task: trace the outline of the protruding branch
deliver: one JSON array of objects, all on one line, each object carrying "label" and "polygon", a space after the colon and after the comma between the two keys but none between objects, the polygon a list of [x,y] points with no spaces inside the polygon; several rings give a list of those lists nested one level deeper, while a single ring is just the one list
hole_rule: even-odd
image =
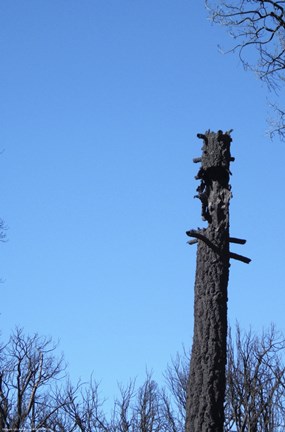
[{"label": "protruding branch", "polygon": [[230,161],[233,162],[235,161],[235,157],[230,157]]},{"label": "protruding branch", "polygon": [[240,244],[244,245],[246,242],[246,240],[244,239],[237,238],[233,237],[229,237],[229,242],[231,243]]},{"label": "protruding branch", "polygon": [[198,240],[196,239],[192,239],[194,240],[191,240],[187,242],[189,245],[193,245],[198,243]]},{"label": "protruding branch", "polygon": [[[205,235],[198,231],[192,230],[190,230],[185,233],[190,237],[194,237],[195,239],[202,240],[208,246],[217,253],[221,254],[217,246],[212,243]],[[236,260],[249,264],[251,261],[251,259],[247,257],[231,252],[229,252],[229,257]],[[244,244],[245,240],[242,239],[230,238],[238,241],[233,241],[233,243],[237,243]],[[194,241],[190,241],[189,244],[195,244]]]},{"label": "protruding branch", "polygon": [[199,133],[198,132],[197,137],[200,139],[204,139],[202,140],[207,141],[207,139],[206,135]]},{"label": "protruding branch", "polygon": [[230,252],[229,254],[230,258],[243,262],[247,264],[249,264],[251,261],[251,259],[235,253]]},{"label": "protruding branch", "polygon": [[190,237],[193,237],[197,239],[201,240],[206,244],[212,249],[218,252],[218,248],[204,235],[201,232],[193,230],[190,230],[185,233]]},{"label": "protruding branch", "polygon": [[196,158],[193,158],[193,162],[196,163],[198,163],[202,161],[202,158],[200,157]]},{"label": "protruding branch", "polygon": [[190,230],[186,231],[186,233],[187,236],[197,238],[195,239],[205,240],[206,238],[200,231],[194,230]]}]

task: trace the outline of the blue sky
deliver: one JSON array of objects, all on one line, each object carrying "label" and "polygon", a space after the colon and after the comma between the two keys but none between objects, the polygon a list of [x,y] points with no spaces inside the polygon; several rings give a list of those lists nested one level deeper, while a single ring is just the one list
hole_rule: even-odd
[{"label": "blue sky", "polygon": [[186,230],[202,225],[199,201],[193,199],[197,185],[194,177],[198,169],[191,159],[201,155],[201,143],[196,137],[197,132],[233,128],[232,154],[237,159],[232,165],[231,235],[248,239],[246,246],[233,245],[232,250],[253,258],[250,265],[232,261],[229,288],[229,318],[232,325],[238,320],[245,329],[251,326],[259,331],[274,321],[280,330],[284,330],[284,232],[282,228],[284,209],[283,193],[285,144],[278,141],[271,142],[266,135],[267,91],[253,74],[244,71],[236,56],[220,54],[218,44],[230,47],[232,42],[223,29],[210,24],[202,2],[186,0],[20,0],[3,0],[0,5],[0,48],[1,56],[0,141],[3,152],[0,159],[1,216],[9,227],[7,243],[0,245],[1,263],[1,328],[4,339],[17,324],[29,332],[38,332],[60,341],[60,348],[65,354],[73,378],[87,379],[92,371],[101,384],[103,393],[112,398],[118,382],[126,382],[131,377],[142,377],[148,367],[158,380],[170,359],[178,351],[191,345],[193,324],[193,292],[195,269],[196,247],[187,245]]}]

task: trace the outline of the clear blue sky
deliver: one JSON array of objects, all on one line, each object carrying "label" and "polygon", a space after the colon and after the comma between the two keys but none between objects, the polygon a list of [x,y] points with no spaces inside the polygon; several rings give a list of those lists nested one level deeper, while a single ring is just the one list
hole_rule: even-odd
[{"label": "clear blue sky", "polygon": [[103,393],[111,397],[115,394],[117,382],[126,382],[129,377],[143,376],[146,368],[152,369],[158,379],[172,356],[184,346],[190,347],[193,327],[193,293],[196,247],[187,245],[186,229],[202,226],[199,201],[193,199],[197,185],[194,177],[198,169],[191,159],[201,155],[201,143],[196,137],[196,132],[234,128],[232,153],[237,159],[232,165],[231,235],[248,239],[246,246],[234,245],[231,250],[252,257],[250,266],[232,261],[229,288],[229,318],[233,326],[237,319],[245,329],[250,325],[259,330],[273,322],[284,330],[284,200],[283,196],[285,144],[266,138],[267,92],[253,74],[244,71],[236,56],[219,54],[217,44],[230,46],[231,42],[223,29],[211,25],[201,2],[186,0],[3,0],[0,4],[0,84],[0,141],[3,152],[0,159],[0,179],[1,215],[9,227],[7,244],[0,244],[1,264],[1,328],[4,339],[16,325],[60,340],[60,348],[65,354],[72,377],[87,379],[92,371],[101,384]]}]

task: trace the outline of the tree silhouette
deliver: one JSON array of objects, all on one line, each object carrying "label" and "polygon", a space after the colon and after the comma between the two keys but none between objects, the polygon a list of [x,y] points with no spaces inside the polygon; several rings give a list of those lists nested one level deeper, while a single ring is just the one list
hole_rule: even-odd
[{"label": "tree silhouette", "polygon": [[244,244],[244,240],[229,237],[229,205],[231,197],[231,188],[229,184],[231,155],[230,150],[231,137],[229,133],[220,131],[216,133],[208,131],[204,134],[198,134],[198,138],[203,138],[202,157],[193,160],[202,163],[196,178],[200,180],[196,197],[201,200],[202,208],[202,218],[208,222],[208,228],[188,231],[187,235],[196,239],[188,243],[198,242],[195,284],[194,325],[194,333],[191,357],[186,408],[186,432],[192,432],[214,431],[222,432],[224,424],[225,372],[227,349],[227,290],[229,274],[229,259],[234,258],[247,263],[249,259],[240,255],[234,254],[229,251],[229,241]]},{"label": "tree silhouette", "polygon": [[[213,22],[226,26],[234,40],[234,45],[230,51],[234,52],[238,52],[240,59],[246,69],[254,71],[259,77],[263,81],[278,94],[279,90],[283,88],[285,76],[285,1],[261,0],[205,0],[206,5],[210,13]],[[285,140],[285,109],[273,103],[273,107],[276,113],[276,118],[270,122],[271,129],[270,132],[271,136],[277,133],[281,139]]]}]

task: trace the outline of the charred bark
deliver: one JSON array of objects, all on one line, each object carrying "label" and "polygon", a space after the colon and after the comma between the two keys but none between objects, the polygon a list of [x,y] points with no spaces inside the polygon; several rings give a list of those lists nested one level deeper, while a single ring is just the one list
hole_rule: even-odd
[{"label": "charred bark", "polygon": [[198,239],[197,260],[196,266],[194,312],[194,333],[191,358],[186,409],[186,432],[223,432],[224,418],[225,374],[226,360],[227,326],[227,290],[229,275],[229,261],[231,257],[246,262],[251,261],[243,256],[229,253],[229,206],[231,195],[231,188],[229,184],[231,153],[230,155],[230,144],[232,140],[230,134],[220,131],[216,133],[208,131],[203,135],[198,133],[198,138],[203,139],[201,165],[196,179],[200,180],[196,197],[200,199],[202,206],[202,219],[208,221],[208,227],[197,231],[192,230],[187,232],[189,236]]}]

